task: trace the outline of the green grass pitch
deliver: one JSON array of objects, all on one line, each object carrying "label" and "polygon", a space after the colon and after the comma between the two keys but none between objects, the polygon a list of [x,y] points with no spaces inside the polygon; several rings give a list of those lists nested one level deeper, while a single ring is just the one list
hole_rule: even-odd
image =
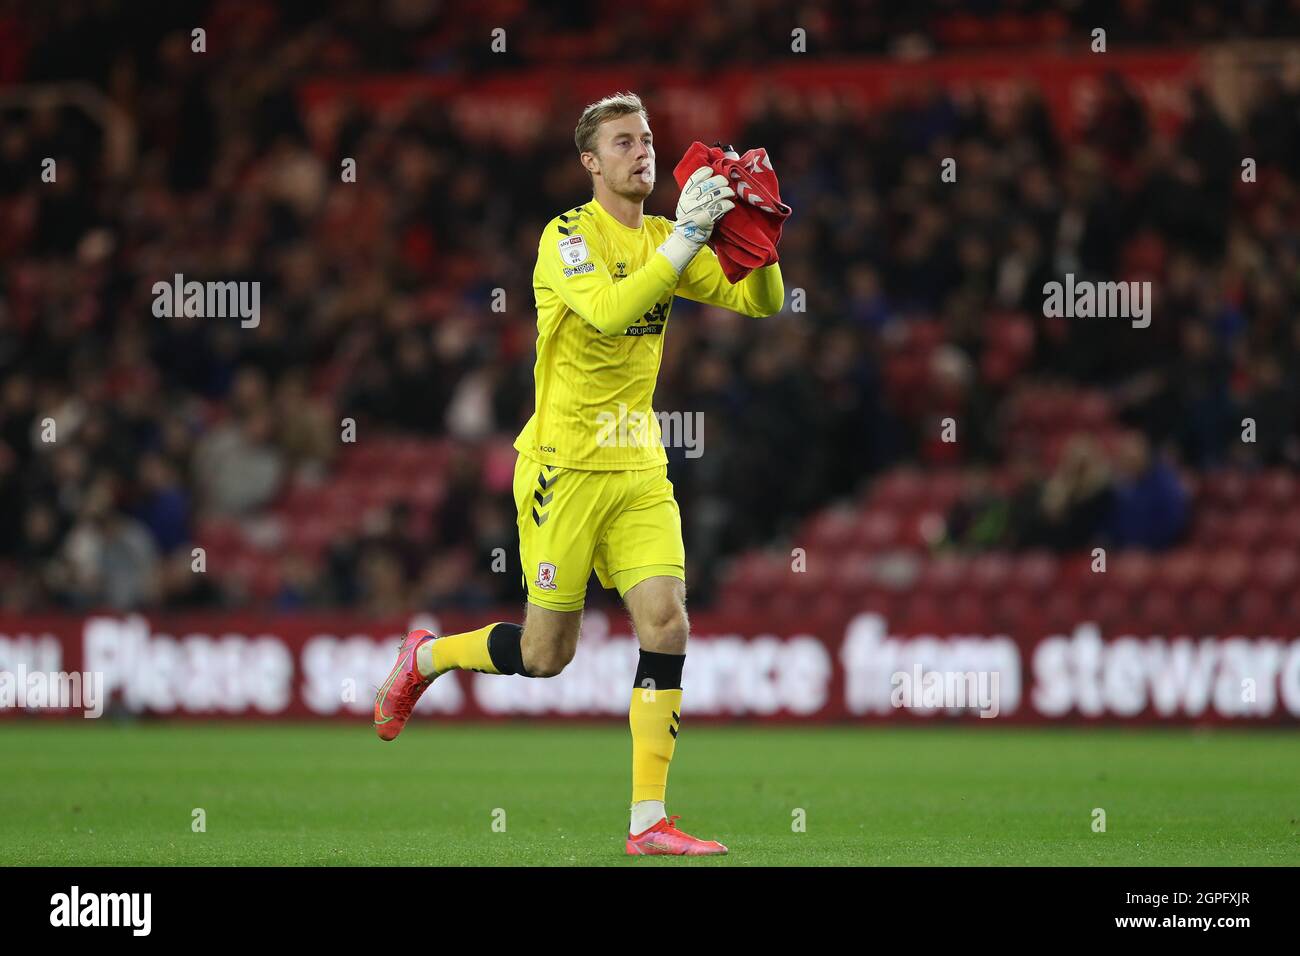
[{"label": "green grass pitch", "polygon": [[[377,741],[368,725],[122,723],[6,721],[0,725],[0,864],[5,865],[1087,865],[1294,865],[1300,858],[1300,763],[1294,731],[1097,730],[960,727],[831,728],[690,727],[682,734],[670,777],[669,810],[682,815],[685,830],[728,843],[731,856],[711,859],[629,859],[622,855],[631,762],[626,728],[612,725],[446,725],[419,719],[392,745]],[[1092,832],[1094,807],[1106,812],[1106,833]],[[206,833],[191,830],[196,807],[206,813]],[[806,832],[794,832],[796,809],[806,813]]]}]

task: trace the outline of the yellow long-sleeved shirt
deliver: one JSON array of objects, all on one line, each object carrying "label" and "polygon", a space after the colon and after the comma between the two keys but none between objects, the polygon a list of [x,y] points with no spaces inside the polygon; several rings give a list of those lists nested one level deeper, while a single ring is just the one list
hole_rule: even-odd
[{"label": "yellow long-sleeved shirt", "polygon": [[659,466],[667,461],[652,403],[663,347],[663,336],[674,296],[724,307],[749,316],[765,316],[781,311],[785,289],[778,264],[756,270],[734,286],[727,280],[714,252],[705,246],[679,277],[673,264],[656,249],[674,228],[670,219],[645,215],[642,226],[634,230],[617,221],[594,199],[553,219],[542,232],[533,279],[538,327],[534,413],[514,443],[516,449],[547,465],[588,470],[633,470]]}]

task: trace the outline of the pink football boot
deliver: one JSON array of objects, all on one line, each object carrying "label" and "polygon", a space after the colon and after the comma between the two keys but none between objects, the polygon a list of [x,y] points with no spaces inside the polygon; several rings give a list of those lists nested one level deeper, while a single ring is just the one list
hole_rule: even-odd
[{"label": "pink football boot", "polygon": [[410,631],[399,647],[398,659],[387,679],[377,693],[374,711],[374,725],[379,737],[387,742],[395,739],[403,729],[421,695],[432,683],[437,674],[426,678],[420,676],[416,664],[416,649],[427,640],[436,640],[436,636],[424,628]]},{"label": "pink football boot", "polygon": [[634,855],[724,855],[728,853],[727,847],[716,841],[701,840],[678,829],[675,824],[680,817],[675,815],[662,820],[639,835],[629,835],[626,845],[626,854]]}]

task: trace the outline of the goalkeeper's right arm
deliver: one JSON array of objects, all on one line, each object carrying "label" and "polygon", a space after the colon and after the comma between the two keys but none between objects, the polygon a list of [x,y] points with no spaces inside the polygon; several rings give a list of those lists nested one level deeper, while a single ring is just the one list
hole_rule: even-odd
[{"label": "goalkeeper's right arm", "polygon": [[606,335],[621,335],[677,285],[680,272],[665,255],[654,255],[645,266],[632,272],[618,282],[614,282],[603,259],[588,247],[587,259],[577,266],[568,266],[559,250],[560,234],[549,227],[544,233],[540,244],[538,261],[549,288],[555,291],[570,309]]},{"label": "goalkeeper's right arm", "polygon": [[[734,193],[723,176],[713,174],[710,167],[701,166],[682,187],[674,228],[647,264],[615,284],[603,260],[581,237],[560,233],[556,220],[544,231],[539,247],[538,263],[550,286],[572,310],[606,335],[622,335],[671,290],[709,238],[715,222],[733,208]],[[584,249],[586,254],[579,264],[570,266],[562,251],[566,246]]]}]

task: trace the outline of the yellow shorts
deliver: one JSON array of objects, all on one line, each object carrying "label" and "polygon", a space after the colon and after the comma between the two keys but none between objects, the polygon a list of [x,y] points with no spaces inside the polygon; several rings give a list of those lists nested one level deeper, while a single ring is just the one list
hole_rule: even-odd
[{"label": "yellow shorts", "polygon": [[574,611],[583,608],[587,586],[593,568],[604,588],[616,587],[620,596],[645,579],[663,574],[685,580],[680,514],[665,466],[635,471],[586,471],[544,465],[521,454],[515,467],[514,488],[524,586],[529,603],[557,611]]}]

